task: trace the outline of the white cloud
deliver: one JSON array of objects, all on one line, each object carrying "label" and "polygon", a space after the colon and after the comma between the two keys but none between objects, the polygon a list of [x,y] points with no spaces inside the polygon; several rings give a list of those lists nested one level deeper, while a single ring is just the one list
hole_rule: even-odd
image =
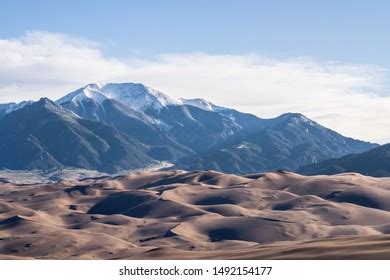
[{"label": "white cloud", "polygon": [[339,132],[352,137],[384,143],[390,141],[390,133],[387,129],[390,121],[390,95],[376,94],[385,90],[382,85],[385,71],[378,67],[366,65],[354,65],[331,62],[323,62],[308,58],[283,59],[275,59],[252,55],[211,55],[202,53],[192,54],[171,54],[148,60],[133,58],[122,60],[107,57],[99,50],[99,44],[59,34],[40,32],[32,32],[21,38],[0,40],[0,102],[29,99],[36,99],[43,95],[55,99],[76,88],[91,82],[142,82],[174,97],[203,97],[217,104],[231,107],[263,117],[272,117],[287,111],[300,112]]},{"label": "white cloud", "polygon": [[61,93],[58,91],[76,86],[80,86],[86,83],[98,80],[107,80],[126,75],[128,71],[127,65],[115,59],[105,58],[98,48],[96,44],[84,40],[72,38],[61,34],[55,34],[44,32],[30,32],[25,37],[18,39],[0,39],[0,101],[5,101],[35,98],[45,95],[58,97],[66,92]]}]

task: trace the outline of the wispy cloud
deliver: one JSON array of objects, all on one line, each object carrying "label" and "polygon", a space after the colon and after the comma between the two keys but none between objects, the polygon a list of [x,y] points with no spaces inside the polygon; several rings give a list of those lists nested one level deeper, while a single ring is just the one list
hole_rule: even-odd
[{"label": "wispy cloud", "polygon": [[264,117],[271,117],[288,111],[301,112],[327,126],[349,136],[383,143],[390,141],[390,132],[386,129],[390,123],[390,96],[386,94],[383,81],[387,72],[383,69],[370,65],[357,65],[315,60],[310,58],[276,59],[251,54],[243,55],[213,55],[201,53],[183,54],[166,54],[154,59],[140,59],[136,57],[122,59],[105,56],[97,43],[64,35],[44,32],[31,32],[21,38],[7,39],[0,39],[0,102],[34,99],[45,96],[55,99],[76,88],[91,82],[141,82],[175,97],[202,97],[221,105],[232,107]]}]

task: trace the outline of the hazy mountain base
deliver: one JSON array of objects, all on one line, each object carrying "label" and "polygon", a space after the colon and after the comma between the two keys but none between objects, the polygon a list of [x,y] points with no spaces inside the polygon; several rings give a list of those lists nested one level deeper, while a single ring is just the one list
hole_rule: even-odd
[{"label": "hazy mountain base", "polygon": [[131,170],[123,170],[113,174],[104,173],[94,170],[71,168],[52,169],[47,171],[41,170],[16,170],[0,169],[0,183],[10,183],[18,185],[56,183],[60,181],[81,181],[87,179],[109,178],[115,176],[121,176],[136,172],[143,172],[160,170],[172,168],[172,164],[168,162],[161,162],[144,168]]},{"label": "hazy mountain base", "polygon": [[37,170],[8,170],[6,169],[0,170],[0,182],[7,183],[11,183],[17,185],[29,185],[50,183],[54,183],[63,180],[71,181],[75,181],[82,180],[88,178],[94,178],[106,176],[110,176],[107,174],[92,170],[67,168],[63,169],[55,169],[47,171]]}]

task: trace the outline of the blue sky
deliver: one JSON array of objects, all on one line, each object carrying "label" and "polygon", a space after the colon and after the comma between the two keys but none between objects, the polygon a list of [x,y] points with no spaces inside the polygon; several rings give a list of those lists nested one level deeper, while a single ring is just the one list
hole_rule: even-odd
[{"label": "blue sky", "polygon": [[118,56],[138,55],[151,56],[163,53],[171,53],[200,51],[210,53],[226,53],[230,54],[253,53],[274,57],[311,56],[318,58],[350,62],[381,65],[390,68],[389,52],[390,46],[390,38],[388,30],[390,23],[390,1],[363,1],[355,0],[331,1],[302,1],[220,0],[198,0],[194,1],[150,0],[135,1],[117,0],[112,1],[90,0],[77,1],[73,0],[61,1],[37,0],[5,0],[0,3],[0,37],[8,37],[19,36],[28,30],[40,30],[70,34],[102,43],[106,54]]},{"label": "blue sky", "polygon": [[273,117],[286,112],[300,112],[320,123],[347,136],[382,143],[390,142],[390,131],[383,128],[390,127],[390,35],[390,1],[332,0],[323,1],[199,0],[153,0],[132,1],[128,0],[65,0],[59,1],[29,0],[2,0],[0,6],[0,103],[48,97],[54,100],[84,85],[95,82],[140,82],[163,92],[174,98],[204,98],[217,104],[252,113],[262,117]]}]

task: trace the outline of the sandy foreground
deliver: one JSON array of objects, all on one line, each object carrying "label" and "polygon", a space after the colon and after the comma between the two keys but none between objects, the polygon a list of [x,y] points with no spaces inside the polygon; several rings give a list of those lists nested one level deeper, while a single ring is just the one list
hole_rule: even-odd
[{"label": "sandy foreground", "polygon": [[390,178],[375,178],[354,174],[308,177],[286,172],[279,172],[241,176],[230,175],[216,172],[155,171],[135,173],[123,176],[61,181],[56,183],[32,184],[16,184],[0,178],[0,259],[38,258],[43,259],[390,259]]}]

